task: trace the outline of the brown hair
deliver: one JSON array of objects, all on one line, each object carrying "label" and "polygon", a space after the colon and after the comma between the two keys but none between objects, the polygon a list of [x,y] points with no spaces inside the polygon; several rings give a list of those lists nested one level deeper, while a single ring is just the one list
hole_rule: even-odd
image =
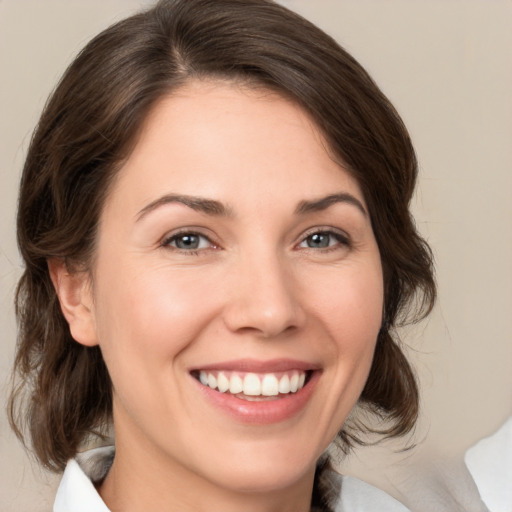
[{"label": "brown hair", "polygon": [[[50,258],[62,258],[70,269],[87,269],[94,249],[98,220],[110,183],[124,160],[128,157],[145,118],[158,100],[192,79],[214,78],[236,80],[272,89],[286,95],[307,110],[323,132],[333,154],[351,171],[359,183],[367,202],[384,269],[385,312],[371,371],[359,404],[384,421],[378,431],[387,436],[402,435],[412,430],[418,415],[418,391],[415,377],[398,343],[394,329],[403,322],[418,320],[432,309],[435,293],[431,252],[416,230],[408,208],[417,176],[417,162],[409,136],[397,112],[360,65],[332,39],[305,19],[268,0],[162,0],[154,7],[115,24],[94,38],[71,64],[47,104],[32,139],[22,176],[18,217],[18,244],[26,266],[15,297],[19,332],[15,369],[16,378],[9,406],[11,425],[22,439],[26,421],[33,449],[43,465],[60,470],[90,434],[103,431],[110,421],[112,401],[110,379],[98,347],[88,348],[73,341],[50,279],[47,263]],[[361,433],[373,429],[358,422],[345,425],[339,436],[345,449],[355,442],[362,442]]]}]

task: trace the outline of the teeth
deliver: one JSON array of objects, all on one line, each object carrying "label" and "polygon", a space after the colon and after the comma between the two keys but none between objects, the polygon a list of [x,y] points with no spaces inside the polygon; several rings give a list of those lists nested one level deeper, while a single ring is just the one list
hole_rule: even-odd
[{"label": "teeth", "polygon": [[217,379],[217,386],[219,391],[223,393],[227,391],[229,389],[230,385],[229,379],[227,378],[225,374],[221,372],[218,376]]},{"label": "teeth", "polygon": [[243,384],[243,394],[250,396],[256,396],[261,395],[261,382],[259,378],[256,374],[249,373],[244,377]]},{"label": "teeth", "polygon": [[204,385],[223,393],[228,392],[235,395],[243,393],[245,395],[250,397],[265,396],[276,396],[280,394],[287,394],[296,392],[304,387],[306,376],[306,372],[300,371],[284,372],[280,372],[279,376],[273,373],[263,374],[250,373],[220,372],[213,372],[199,371],[199,381]]},{"label": "teeth", "polygon": [[217,388],[217,380],[215,376],[213,374],[209,373],[208,376],[208,386],[213,389]]},{"label": "teeth", "polygon": [[276,376],[272,374],[266,374],[263,379],[261,385],[262,391],[262,395],[267,396],[275,396],[279,394],[279,384]]},{"label": "teeth", "polygon": [[290,392],[290,380],[288,375],[284,375],[280,380],[278,389],[280,393],[285,394],[291,393]]},{"label": "teeth", "polygon": [[243,382],[240,376],[238,375],[233,375],[230,380],[229,392],[232,394],[237,394],[242,392],[243,390]]},{"label": "teeth", "polygon": [[290,380],[290,390],[292,393],[296,392],[298,388],[299,378],[298,374],[295,373]]}]

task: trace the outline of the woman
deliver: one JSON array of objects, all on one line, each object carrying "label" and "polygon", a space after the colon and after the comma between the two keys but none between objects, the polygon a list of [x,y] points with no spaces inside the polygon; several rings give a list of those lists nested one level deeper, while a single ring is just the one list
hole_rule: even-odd
[{"label": "woman", "polygon": [[[351,506],[350,480],[332,479],[325,450],[335,438],[345,452],[372,431],[388,437],[410,433],[417,418],[418,394],[413,374],[392,333],[396,324],[420,318],[431,309],[435,294],[430,251],[415,229],[408,209],[417,173],[414,151],[400,117],[359,64],[319,29],[282,7],[263,0],[177,0],[159,2],[154,8],[115,24],[90,42],[66,72],[44,111],[28,152],[21,185],[17,236],[26,267],[17,295],[20,336],[16,364],[19,384],[11,398],[11,422],[21,438],[24,418],[34,451],[43,465],[60,471],[67,467],[54,510],[143,510],[332,510]],[[114,434],[115,446],[78,455],[96,435]],[[364,420],[365,412],[376,417],[378,425]],[[25,410],[20,396],[30,393]],[[380,511],[387,506],[378,493]]]}]

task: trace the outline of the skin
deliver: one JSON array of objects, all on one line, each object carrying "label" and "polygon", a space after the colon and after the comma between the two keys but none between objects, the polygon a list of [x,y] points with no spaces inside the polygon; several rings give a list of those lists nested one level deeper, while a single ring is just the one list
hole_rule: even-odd
[{"label": "skin", "polygon": [[[368,375],[382,318],[383,287],[380,257],[361,190],[349,173],[329,156],[324,140],[306,113],[295,104],[274,93],[221,82],[194,82],[160,101],[147,119],[136,147],[120,171],[108,195],[100,221],[96,251],[91,274],[69,274],[61,262],[50,262],[51,273],[74,338],[85,345],[100,345],[113,383],[116,459],[99,492],[112,511],[174,510],[187,511],[307,511],[309,506],[316,461],[336,435],[358,399]],[[319,377],[305,406],[290,418],[266,425],[239,421],[207,400],[189,370],[221,362],[243,359],[265,361],[290,357],[316,366]],[[212,200],[221,204],[225,213],[206,212],[165,197],[170,194]],[[177,231],[201,235],[197,250],[181,249]],[[302,211],[299,205],[341,193],[343,199]],[[327,247],[315,246],[313,234],[321,232]]]}]

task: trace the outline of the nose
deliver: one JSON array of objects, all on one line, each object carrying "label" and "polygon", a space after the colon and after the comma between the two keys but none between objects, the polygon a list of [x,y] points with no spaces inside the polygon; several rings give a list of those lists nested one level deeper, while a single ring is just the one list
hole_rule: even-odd
[{"label": "nose", "polygon": [[231,289],[226,292],[229,296],[224,312],[224,322],[231,331],[241,333],[249,333],[264,338],[276,337],[286,332],[290,332],[301,327],[305,320],[305,312],[300,300],[299,291],[292,270],[275,255],[270,255],[264,258],[253,256],[231,268],[229,281]]}]

